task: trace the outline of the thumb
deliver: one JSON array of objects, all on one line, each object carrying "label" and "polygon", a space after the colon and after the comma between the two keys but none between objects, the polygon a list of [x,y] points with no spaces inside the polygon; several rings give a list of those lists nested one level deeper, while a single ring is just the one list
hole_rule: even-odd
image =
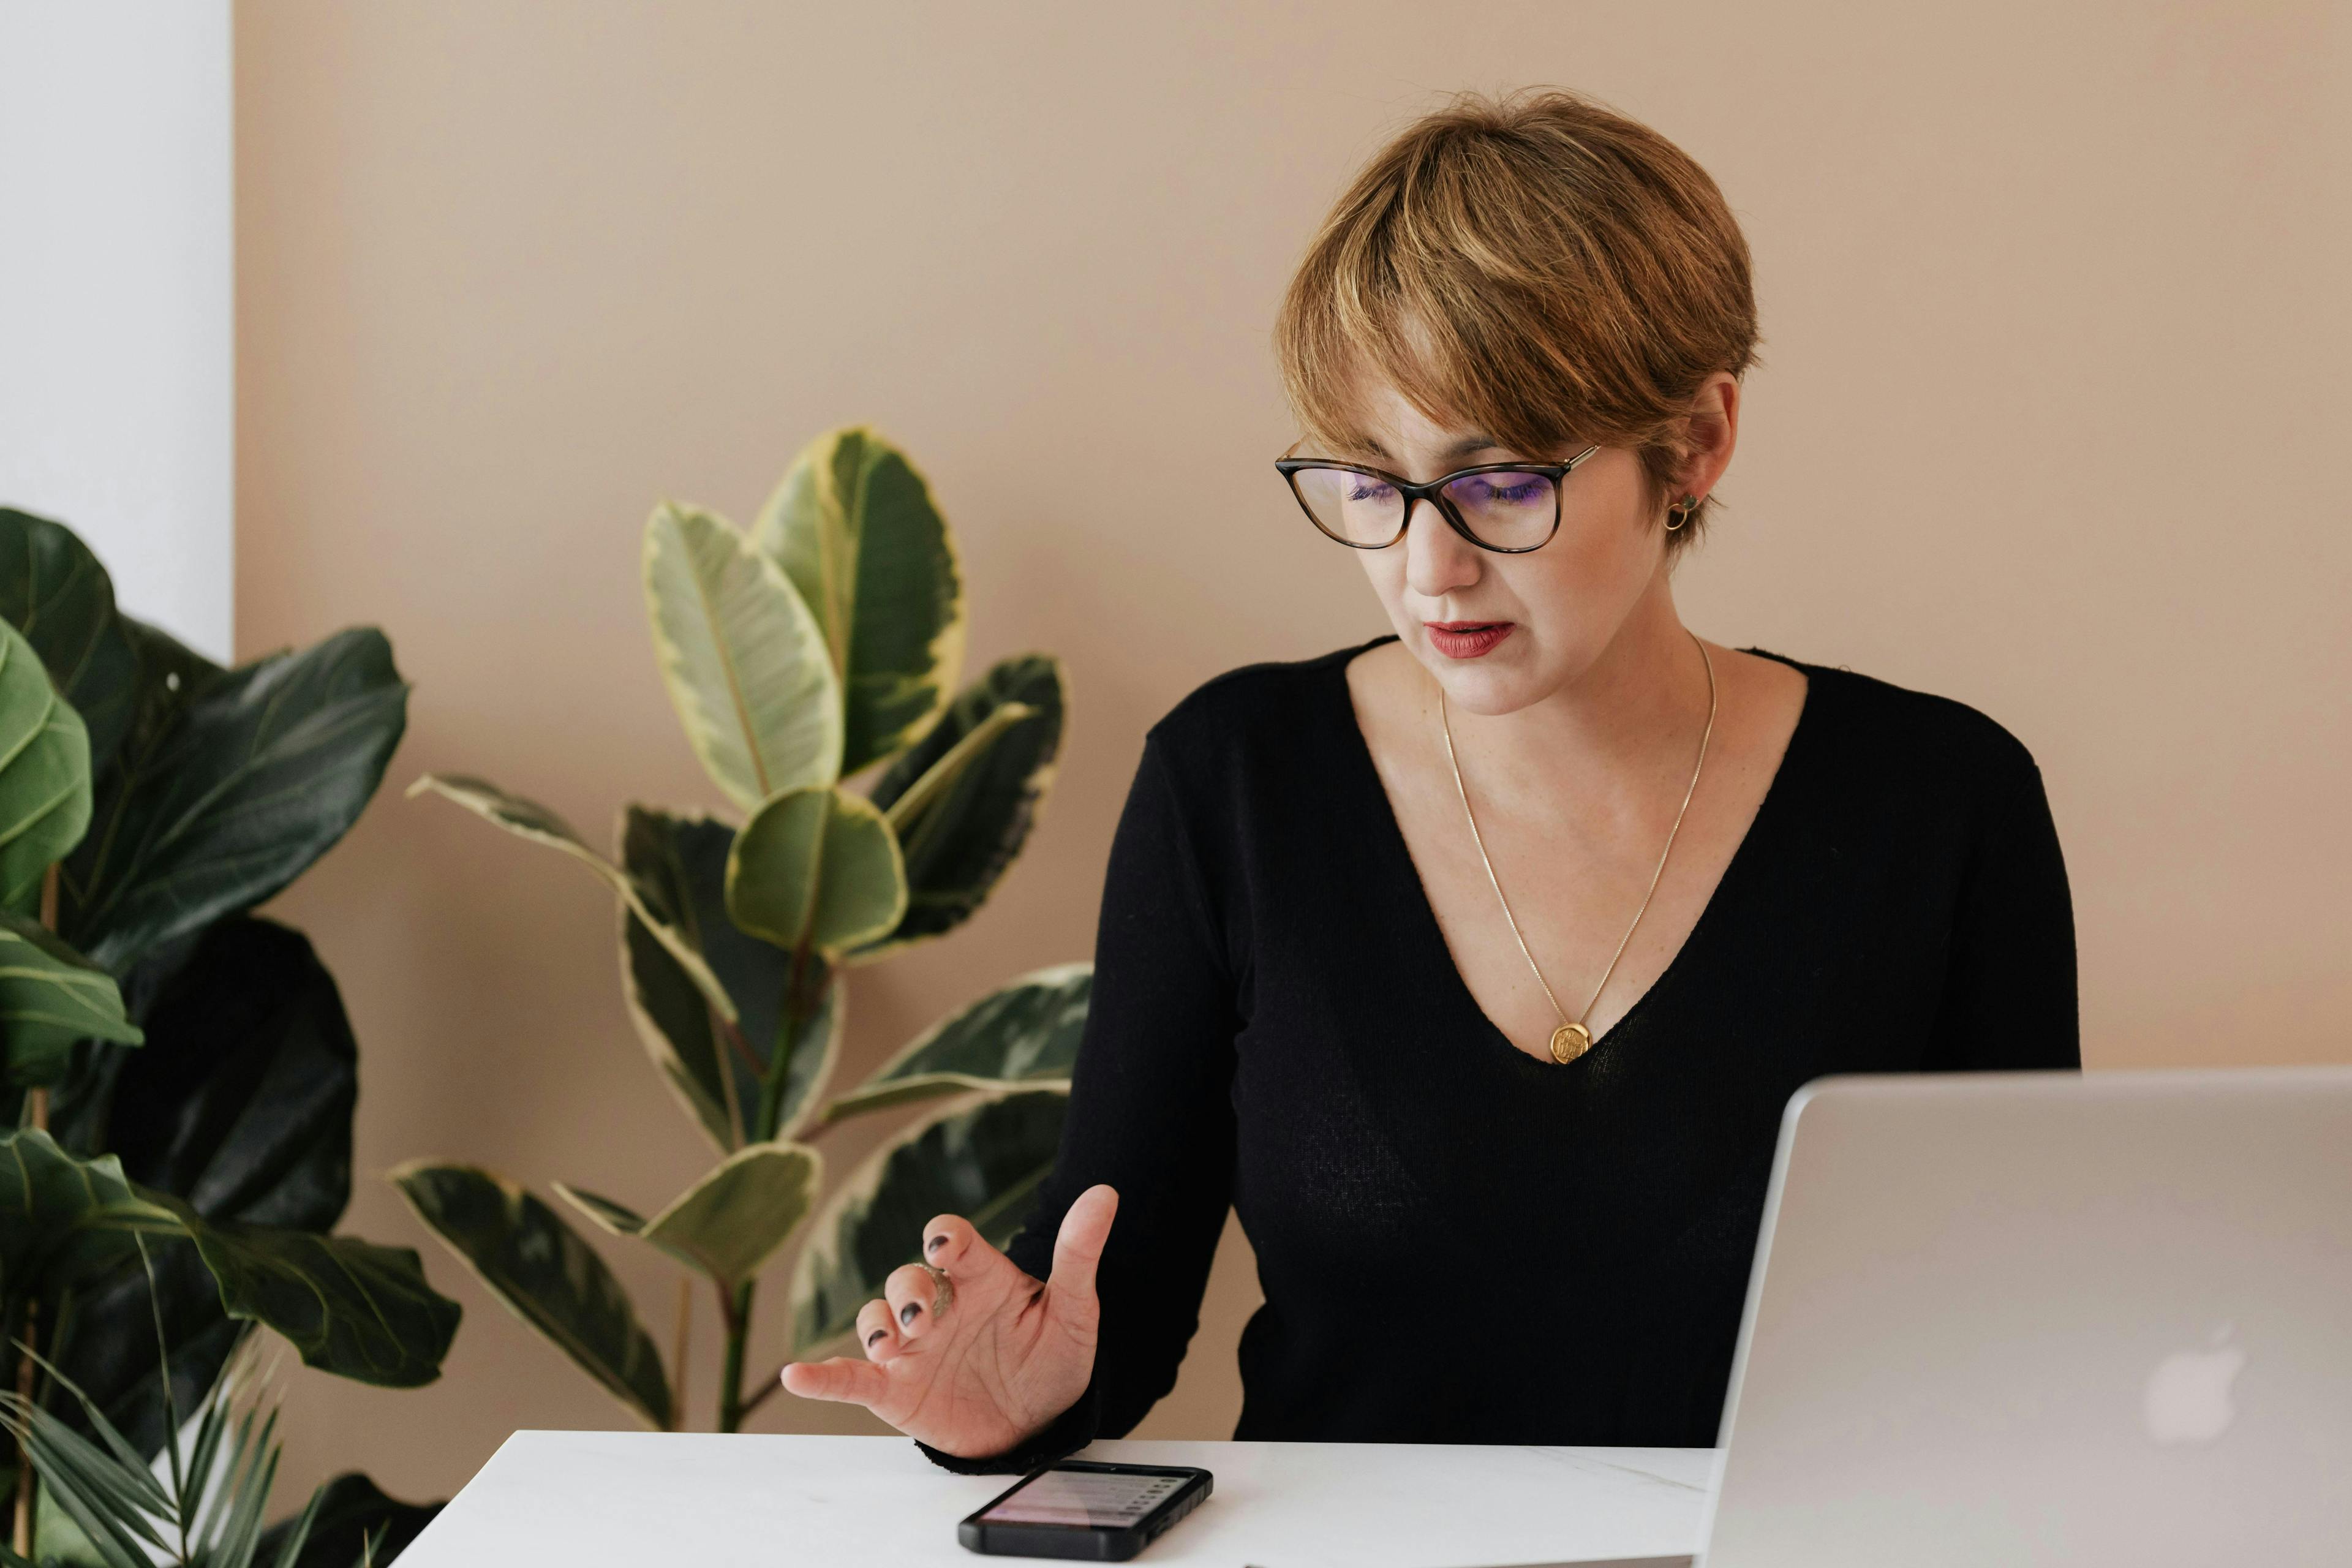
[{"label": "thumb", "polygon": [[1055,1241],[1049,1283],[1055,1293],[1093,1304],[1097,1268],[1118,1205],[1118,1193],[1108,1184],[1097,1184],[1080,1194],[1066,1212]]}]

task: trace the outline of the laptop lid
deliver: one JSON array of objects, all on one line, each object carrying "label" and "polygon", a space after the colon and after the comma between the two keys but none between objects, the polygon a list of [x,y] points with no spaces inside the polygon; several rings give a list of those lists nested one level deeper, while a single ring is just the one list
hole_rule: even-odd
[{"label": "laptop lid", "polygon": [[2084,1564],[2320,1563],[2352,1554],[2352,1068],[1851,1075],[1817,1079],[1793,1097],[1784,1115],[1701,1538],[1703,1568]]}]

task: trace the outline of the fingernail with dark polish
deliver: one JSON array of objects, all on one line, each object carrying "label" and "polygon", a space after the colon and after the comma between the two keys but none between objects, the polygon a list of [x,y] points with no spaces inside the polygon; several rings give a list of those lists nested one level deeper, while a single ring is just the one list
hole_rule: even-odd
[{"label": "fingernail with dark polish", "polygon": [[902,1308],[898,1315],[901,1325],[910,1325],[921,1310],[919,1303],[910,1302]]},{"label": "fingernail with dark polish", "polygon": [[933,1237],[928,1244],[926,1249],[927,1255],[934,1255],[945,1247],[948,1237],[944,1235]]},{"label": "fingernail with dark polish", "polygon": [[887,1336],[887,1329],[877,1327],[867,1338],[866,1342],[866,1346],[870,1349]]}]

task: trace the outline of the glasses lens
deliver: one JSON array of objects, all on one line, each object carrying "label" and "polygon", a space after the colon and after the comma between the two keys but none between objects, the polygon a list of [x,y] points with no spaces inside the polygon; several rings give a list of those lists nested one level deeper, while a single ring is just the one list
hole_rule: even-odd
[{"label": "glasses lens", "polygon": [[1528,472],[1497,471],[1466,475],[1447,485],[1444,492],[1478,540],[1504,549],[1525,549],[1543,543],[1550,537],[1559,515],[1558,486],[1547,474]]},{"label": "glasses lens", "polygon": [[1393,486],[1375,476],[1340,468],[1306,468],[1293,472],[1294,487],[1317,526],[1341,542],[1360,546],[1382,546],[1393,541],[1402,528],[1404,510],[1402,495]]}]

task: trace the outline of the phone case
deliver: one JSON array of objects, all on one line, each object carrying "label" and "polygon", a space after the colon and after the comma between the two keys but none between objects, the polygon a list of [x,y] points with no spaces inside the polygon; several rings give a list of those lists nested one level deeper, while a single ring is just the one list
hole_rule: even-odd
[{"label": "phone case", "polygon": [[[1213,1477],[1208,1470],[1192,1467],[1125,1465],[1065,1461],[1034,1469],[958,1524],[958,1542],[967,1549],[978,1553],[1096,1561],[1126,1561],[1133,1558],[1212,1493]],[[1152,1513],[1124,1529],[983,1521],[980,1516],[1041,1474],[1055,1468],[1130,1474],[1182,1474],[1190,1479]]]}]

